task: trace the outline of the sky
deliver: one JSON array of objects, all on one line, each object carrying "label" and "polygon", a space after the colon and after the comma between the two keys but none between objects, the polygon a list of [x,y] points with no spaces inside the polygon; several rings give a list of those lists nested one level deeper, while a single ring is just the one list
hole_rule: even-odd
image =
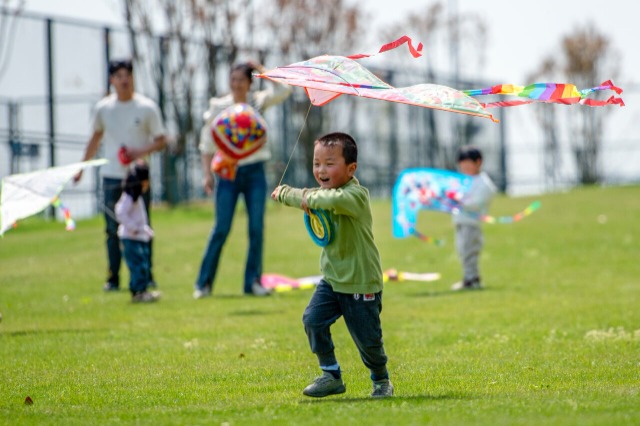
[{"label": "sky", "polygon": [[[543,56],[557,52],[559,43],[562,37],[576,28],[587,23],[593,23],[599,31],[609,37],[612,45],[620,54],[621,60],[620,73],[615,83],[640,85],[640,53],[636,46],[640,36],[640,27],[637,23],[637,18],[640,14],[640,2],[629,0],[522,0],[515,1],[499,0],[442,0],[444,7],[457,9],[459,14],[476,13],[487,23],[489,33],[486,48],[486,65],[481,78],[501,83],[527,84],[523,79],[535,69]],[[76,18],[111,24],[122,24],[121,0],[26,0],[26,9],[35,12]],[[376,35],[411,12],[420,13],[426,10],[432,1],[402,0],[344,0],[363,9],[363,13],[371,17],[370,33],[365,36],[361,48],[375,49],[379,39]],[[420,34],[407,34],[416,40],[424,43],[426,49],[430,41],[422,39]],[[465,58],[461,58],[461,67],[463,67]],[[356,52],[340,52],[347,55]],[[610,76],[604,76],[603,81]]]}]

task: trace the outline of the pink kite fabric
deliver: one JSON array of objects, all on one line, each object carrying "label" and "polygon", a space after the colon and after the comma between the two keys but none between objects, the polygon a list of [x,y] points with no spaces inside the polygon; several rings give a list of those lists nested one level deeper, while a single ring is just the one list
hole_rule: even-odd
[{"label": "pink kite fabric", "polygon": [[357,62],[347,57],[323,55],[308,60],[277,68],[256,76],[269,79],[281,83],[304,88],[312,104],[318,106],[322,106],[344,94],[382,100],[482,117],[498,122],[476,99],[450,87],[433,84],[421,84],[408,87],[396,88],[383,81]]},{"label": "pink kite fabric", "polygon": [[580,104],[595,107],[618,104],[616,105],[625,106],[622,98],[613,95],[606,100],[598,100],[587,97],[591,94],[598,91],[612,90],[618,95],[622,93],[622,89],[614,85],[611,80],[607,80],[596,87],[580,90],[573,84],[553,83],[537,83],[525,86],[519,86],[510,84],[496,85],[485,89],[464,90],[463,92],[472,97],[488,95],[510,95],[527,99],[519,99],[486,103],[480,103],[485,108],[514,106],[528,104],[536,102],[555,103],[565,104],[569,105],[574,104]]}]

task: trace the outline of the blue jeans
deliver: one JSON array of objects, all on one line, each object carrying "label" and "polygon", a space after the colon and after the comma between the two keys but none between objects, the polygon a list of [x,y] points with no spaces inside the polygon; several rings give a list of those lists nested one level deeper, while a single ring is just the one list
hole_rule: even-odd
[{"label": "blue jeans", "polygon": [[150,281],[150,242],[146,242],[128,239],[121,239],[124,250],[124,257],[130,272],[130,280],[129,287],[132,294],[136,294],[145,291]]},{"label": "blue jeans", "polygon": [[[120,244],[120,240],[117,234],[118,223],[115,217],[115,206],[122,193],[122,179],[106,178],[106,176],[103,181],[104,204],[103,208],[106,225],[105,229],[106,235],[106,242],[108,261],[108,274],[107,281],[113,287],[119,287],[119,273],[121,265],[122,254]],[[150,222],[150,190],[141,195],[145,202],[148,217]],[[149,244],[151,252],[151,242]],[[154,280],[151,274],[151,280]],[[151,261],[151,254],[150,255],[150,263]],[[151,271],[151,265],[149,270]]]},{"label": "blue jeans", "polygon": [[199,289],[213,286],[223,246],[231,229],[235,208],[240,194],[244,196],[248,218],[249,247],[246,262],[244,280],[244,293],[252,293],[252,286],[254,282],[260,282],[262,271],[264,216],[267,192],[267,185],[264,167],[264,161],[239,167],[237,171],[236,178],[232,181],[216,177],[215,204],[215,224],[210,234],[202,260],[199,274],[195,286]]},{"label": "blue jeans", "polygon": [[387,362],[387,357],[384,351],[380,318],[380,314],[382,310],[382,292],[366,296],[362,294],[347,294],[334,292],[330,284],[321,279],[303,315],[303,322],[312,352],[317,356],[321,367],[338,364],[335,354],[330,328],[342,315],[351,336],[359,351],[362,361],[370,371],[372,380],[379,380],[389,378],[386,366]]}]

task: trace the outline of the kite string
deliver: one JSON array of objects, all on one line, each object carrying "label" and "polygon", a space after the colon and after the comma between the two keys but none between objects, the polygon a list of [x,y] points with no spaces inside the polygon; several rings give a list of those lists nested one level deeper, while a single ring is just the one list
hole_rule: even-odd
[{"label": "kite string", "polygon": [[296,148],[299,142],[301,135],[303,131],[309,114],[311,109],[312,104],[310,103],[309,102],[309,107],[306,114],[297,139],[292,150],[282,175],[277,186],[279,187],[281,184],[288,168],[291,161]]}]

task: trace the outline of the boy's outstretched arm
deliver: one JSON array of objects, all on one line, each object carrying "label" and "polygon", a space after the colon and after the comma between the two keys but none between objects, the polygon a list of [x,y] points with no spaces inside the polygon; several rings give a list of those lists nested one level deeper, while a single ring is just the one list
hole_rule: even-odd
[{"label": "boy's outstretched arm", "polygon": [[308,189],[303,189],[293,188],[287,185],[280,185],[274,189],[270,197],[275,201],[291,207],[297,207],[309,213],[306,197]]}]

